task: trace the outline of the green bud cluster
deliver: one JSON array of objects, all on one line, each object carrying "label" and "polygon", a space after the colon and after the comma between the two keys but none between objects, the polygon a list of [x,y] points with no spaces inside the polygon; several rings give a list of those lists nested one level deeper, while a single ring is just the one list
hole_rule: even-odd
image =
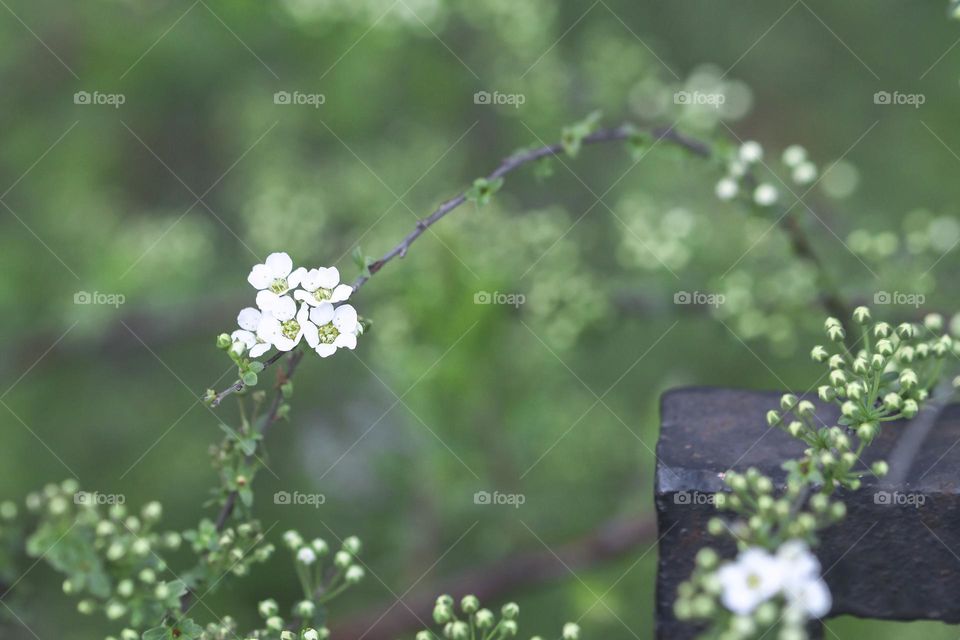
[{"label": "green bud cluster", "polygon": [[[501,608],[499,621],[493,611],[482,607],[477,597],[472,595],[466,595],[459,601],[459,612],[454,598],[449,595],[442,595],[437,598],[433,611],[433,619],[440,631],[422,630],[416,636],[416,640],[502,640],[518,636],[519,630],[518,624],[519,608],[516,603],[507,603]],[[567,623],[563,628],[561,636],[563,640],[580,640],[580,627],[574,623]],[[530,640],[541,640],[540,636],[535,636]]]},{"label": "green bud cluster", "polygon": [[[889,471],[886,461],[876,461],[868,467],[860,460],[864,449],[876,438],[885,423],[915,417],[939,381],[946,359],[957,354],[960,342],[942,333],[944,321],[937,315],[927,316],[922,324],[903,323],[895,327],[885,322],[874,322],[869,309],[860,306],[854,311],[851,325],[861,333],[856,352],[846,346],[849,337],[841,321],[828,317],[823,328],[831,344],[813,347],[811,358],[827,366],[826,383],[818,388],[820,401],[838,406],[841,415],[832,427],[822,422],[813,403],[789,393],[782,396],[778,408],[767,411],[767,425],[782,430],[806,444],[802,457],[783,463],[787,474],[785,486],[775,487],[772,480],[752,467],[743,473],[728,471],[723,478],[727,490],[715,495],[716,507],[734,514],[733,519],[712,518],[708,523],[709,534],[732,537],[740,549],[757,547],[773,551],[789,540],[801,540],[814,546],[817,531],[845,518],[845,504],[831,497],[838,488],[857,490],[865,473],[881,477]],[[781,619],[782,601],[775,599],[765,602],[749,616],[734,615],[720,604],[721,589],[716,572],[721,560],[715,551],[706,547],[697,554],[695,572],[679,588],[674,612],[679,619],[711,622],[709,637],[752,638],[779,624],[780,637],[806,637],[802,620]]]}]

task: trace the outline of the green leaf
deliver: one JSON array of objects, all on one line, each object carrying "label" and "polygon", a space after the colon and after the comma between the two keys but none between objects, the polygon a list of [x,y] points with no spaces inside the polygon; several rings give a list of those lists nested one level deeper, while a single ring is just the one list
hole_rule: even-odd
[{"label": "green leaf", "polygon": [[249,387],[256,385],[258,381],[258,377],[256,373],[252,371],[247,371],[242,375],[241,379],[244,384]]},{"label": "green leaf", "polygon": [[562,130],[561,139],[561,144],[569,157],[576,157],[582,145],[583,139],[595,131],[599,123],[603,113],[599,111],[594,111],[582,120],[566,127]]},{"label": "green leaf", "polygon": [[358,245],[354,249],[351,254],[353,260],[360,270],[362,275],[368,277],[370,276],[369,267],[373,259],[363,254],[362,248]]},{"label": "green leaf", "polygon": [[484,178],[479,178],[475,180],[471,188],[466,192],[465,196],[468,200],[476,203],[480,206],[486,205],[495,193],[500,190],[504,181],[501,176],[492,180]]},{"label": "green leaf", "polygon": [[264,368],[264,364],[259,361],[251,361],[248,366],[248,370],[254,373],[260,373]]}]

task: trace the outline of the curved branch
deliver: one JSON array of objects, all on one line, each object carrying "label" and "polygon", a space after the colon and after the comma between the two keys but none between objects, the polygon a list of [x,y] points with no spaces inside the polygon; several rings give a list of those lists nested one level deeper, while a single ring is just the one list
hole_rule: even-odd
[{"label": "curved branch", "polygon": [[[468,200],[465,189],[454,197],[442,203],[427,217],[417,221],[414,229],[410,232],[394,247],[388,251],[380,258],[369,265],[367,274],[360,275],[352,285],[354,292],[358,291],[370,278],[392,260],[398,257],[403,258],[412,244],[430,227]],[[503,177],[521,167],[546,157],[558,155],[565,151],[561,143],[555,143],[514,154],[504,159],[486,178],[492,180]],[[698,156],[707,157],[711,156],[711,149],[708,144],[678,132],[672,127],[657,127],[646,130],[646,134],[651,136],[658,142],[665,140]],[[638,131],[630,125],[623,125],[619,127],[599,130],[583,138],[583,144],[588,145],[624,141]],[[244,390],[247,386],[239,379],[211,399],[211,406],[216,407],[228,396]],[[281,351],[263,362],[265,367],[272,365],[284,355]]]}]

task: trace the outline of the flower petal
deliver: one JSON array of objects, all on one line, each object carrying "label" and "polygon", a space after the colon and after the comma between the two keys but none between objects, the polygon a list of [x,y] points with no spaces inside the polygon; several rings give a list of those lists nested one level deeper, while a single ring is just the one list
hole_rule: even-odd
[{"label": "flower petal", "polygon": [[358,324],[357,323],[358,316],[356,310],[350,305],[343,305],[336,308],[333,320],[334,326],[342,333],[356,333]]},{"label": "flower petal", "polygon": [[274,339],[280,332],[281,326],[278,320],[271,316],[265,315],[257,329],[257,338],[266,342],[272,343]]},{"label": "flower petal", "polygon": [[279,296],[274,292],[267,290],[262,290],[257,293],[256,300],[256,304],[263,312],[267,313],[272,312],[279,300]]},{"label": "flower petal", "polygon": [[269,255],[265,261],[265,265],[273,278],[286,278],[291,272],[293,268],[292,260],[288,254],[284,252],[277,252]]},{"label": "flower petal", "polygon": [[353,294],[353,287],[347,284],[340,284],[333,289],[330,301],[334,303],[347,300]]},{"label": "flower petal", "polygon": [[315,350],[318,355],[325,358],[336,353],[337,347],[331,344],[318,344]]},{"label": "flower petal", "polygon": [[334,341],[334,346],[341,348],[355,349],[357,342],[357,338],[355,334],[349,333],[340,333]]},{"label": "flower petal", "polygon": [[252,358],[256,358],[262,355],[268,351],[272,348],[271,344],[267,342],[259,342],[249,349],[249,356]]},{"label": "flower petal", "polygon": [[306,269],[302,267],[296,269],[289,275],[287,279],[289,288],[293,289],[294,288],[298,287],[307,273]]},{"label": "flower petal", "polygon": [[249,331],[255,331],[261,319],[261,311],[252,307],[248,307],[241,310],[238,315],[237,321],[239,326],[243,329]]},{"label": "flower petal", "polygon": [[231,335],[231,339],[235,342],[242,342],[246,348],[250,349],[258,343],[255,335],[249,331],[245,330],[235,330]]},{"label": "flower petal", "polygon": [[311,348],[316,348],[319,343],[319,335],[317,326],[310,322],[301,322],[302,331],[304,337]]},{"label": "flower petal", "polygon": [[253,267],[247,279],[251,285],[258,289],[264,289],[268,287],[273,280],[270,270],[265,264],[258,264]]},{"label": "flower petal", "polygon": [[338,269],[335,267],[324,268],[322,267],[317,270],[318,272],[317,280],[322,288],[333,289],[340,281],[340,277]]},{"label": "flower petal", "polygon": [[273,343],[276,348],[281,351],[289,351],[293,349],[296,345],[298,341],[292,340],[283,335],[278,333],[274,338]]},{"label": "flower petal", "polygon": [[293,294],[294,298],[302,302],[306,303],[310,305],[314,305],[318,304],[318,302],[311,292],[301,289],[297,289]]},{"label": "flower petal", "polygon": [[312,308],[309,315],[310,321],[319,326],[327,324],[333,320],[335,315],[335,311],[333,305],[328,302],[326,302]]},{"label": "flower petal", "polygon": [[296,315],[297,311],[297,306],[294,300],[288,296],[280,296],[270,311],[273,316],[278,320],[282,322],[293,319]]}]

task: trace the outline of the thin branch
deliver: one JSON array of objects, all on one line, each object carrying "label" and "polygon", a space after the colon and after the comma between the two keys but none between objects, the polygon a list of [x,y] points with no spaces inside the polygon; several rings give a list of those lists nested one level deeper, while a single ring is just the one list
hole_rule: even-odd
[{"label": "thin branch", "polygon": [[[304,354],[303,350],[298,350],[291,352],[281,352],[270,359],[274,361],[289,353],[286,369],[278,373],[275,392],[260,431],[263,436],[277,420],[280,408],[283,403],[283,392],[281,387],[294,373]],[[228,494],[215,522],[216,532],[222,532],[234,511],[239,497],[238,491],[234,490]],[[181,612],[186,612],[191,606],[195,594],[191,589],[181,597]],[[247,456],[247,462],[252,462],[254,456]]]},{"label": "thin branch", "polygon": [[[401,242],[387,252],[380,258],[369,265],[367,274],[360,275],[353,283],[353,292],[358,291],[370,278],[392,260],[398,257],[403,258],[412,244],[430,227],[468,200],[465,189],[454,197],[440,204],[428,217],[418,220],[414,229],[405,236]],[[511,155],[504,159],[486,178],[492,180],[503,177],[521,167],[541,159],[558,155],[565,151],[560,143],[555,143]],[[708,144],[678,132],[672,127],[655,127],[646,132],[659,141],[664,140],[702,157],[710,157],[711,150]],[[586,145],[623,141],[630,137],[637,129],[625,125],[616,128],[602,129],[585,137],[582,142]],[[228,396],[244,390],[247,386],[239,379],[217,394],[211,402],[211,406],[216,407]],[[274,364],[283,354],[279,352],[264,362],[265,367]]]}]

